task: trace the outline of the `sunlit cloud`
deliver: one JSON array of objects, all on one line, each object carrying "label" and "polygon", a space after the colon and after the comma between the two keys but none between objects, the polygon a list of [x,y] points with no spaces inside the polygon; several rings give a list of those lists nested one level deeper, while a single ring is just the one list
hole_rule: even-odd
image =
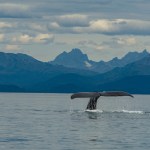
[{"label": "sunlit cloud", "polygon": [[10,23],[4,22],[0,22],[0,28],[12,28],[14,26]]},{"label": "sunlit cloud", "polygon": [[50,43],[54,41],[54,35],[52,34],[42,34],[42,33],[35,36],[32,36],[27,34],[19,35],[20,36],[15,36],[12,38],[12,42],[24,44],[32,44],[36,43],[43,44]]},{"label": "sunlit cloud", "polygon": [[137,42],[135,38],[133,37],[130,37],[126,38],[119,38],[116,40],[118,44],[123,45],[131,46],[137,44]]},{"label": "sunlit cloud", "polygon": [[109,19],[105,20],[101,19],[103,20],[98,20],[90,21],[89,26],[84,28],[80,27],[73,29],[78,33],[93,33],[109,35],[150,35],[150,29],[149,31],[150,25],[150,21],[138,20],[131,20],[123,19],[107,20]]},{"label": "sunlit cloud", "polygon": [[109,35],[123,35],[127,34],[138,35],[150,35],[150,29],[149,31],[150,25],[150,21],[138,20],[120,19],[116,19],[114,20],[101,20],[91,21],[88,30],[91,32],[99,33]]},{"label": "sunlit cloud", "polygon": [[8,45],[10,44],[6,45],[5,49],[9,51],[18,50],[20,50],[20,46],[18,45]]},{"label": "sunlit cloud", "polygon": [[14,37],[12,38],[12,42],[20,42],[24,44],[28,43],[32,41],[33,37],[29,36],[31,35],[24,34],[22,35],[21,35],[18,37]]},{"label": "sunlit cloud", "polygon": [[118,36],[110,38],[108,41],[104,41],[100,44],[103,46],[108,48],[106,49],[122,49],[126,48],[128,49],[132,47],[133,48],[134,46],[135,48],[137,44],[138,46],[139,41],[136,37],[130,36],[123,36],[119,37],[121,36]]},{"label": "sunlit cloud", "polygon": [[53,29],[57,29],[61,27],[60,26],[57,22],[53,22],[49,24],[49,27]]},{"label": "sunlit cloud", "polygon": [[4,34],[0,34],[0,42],[3,42],[5,37],[5,35]]},{"label": "sunlit cloud", "polygon": [[54,41],[54,35],[52,34],[41,34],[37,35],[37,36],[33,38],[33,41],[37,43],[48,43],[49,41],[49,43]]},{"label": "sunlit cloud", "polygon": [[130,19],[107,19],[89,20],[86,18],[88,17],[83,15],[79,16],[65,15],[67,16],[63,16],[63,21],[61,20],[54,22],[50,23],[49,26],[49,30],[58,33],[72,33],[83,34],[87,33],[94,34],[102,34],[111,36],[114,35],[142,35],[140,36],[146,35],[150,35],[150,21]]}]

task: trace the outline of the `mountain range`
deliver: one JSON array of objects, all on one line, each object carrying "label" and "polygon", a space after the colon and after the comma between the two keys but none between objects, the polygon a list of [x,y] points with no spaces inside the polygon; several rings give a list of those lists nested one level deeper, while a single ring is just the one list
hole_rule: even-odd
[{"label": "mountain range", "polygon": [[28,55],[19,53],[17,54],[0,52],[0,91],[3,92],[53,92],[66,93],[84,91],[92,91],[115,90],[124,90],[131,93],[146,94],[150,94],[150,55],[147,50],[143,50],[143,52],[130,52],[120,59],[116,57],[109,61],[105,61],[101,60],[97,62],[90,60],[87,55],[83,53],[80,49],[75,48],[70,52],[64,52],[57,56],[53,61],[45,62],[40,61]]},{"label": "mountain range", "polygon": [[101,60],[98,62],[94,62],[96,61],[89,60],[87,55],[82,53],[83,52],[79,49],[75,48],[76,49],[72,49],[72,51],[68,53],[66,52],[64,52],[57,56],[54,60],[49,62],[51,64],[57,65],[61,65],[65,67],[72,68],[83,69],[93,71],[100,73],[104,73],[113,69],[117,67],[122,67],[130,63],[134,62],[143,58],[150,54],[145,50],[144,51],[140,53],[136,52],[130,52],[126,54],[123,58],[119,59],[116,57],[111,60],[107,62]]}]

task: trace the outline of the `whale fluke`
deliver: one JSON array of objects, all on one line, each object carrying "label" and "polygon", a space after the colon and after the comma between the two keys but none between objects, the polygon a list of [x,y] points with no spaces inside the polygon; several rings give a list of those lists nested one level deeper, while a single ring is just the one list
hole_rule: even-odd
[{"label": "whale fluke", "polygon": [[128,96],[132,97],[134,96],[126,92],[122,91],[108,91],[106,92],[85,92],[73,93],[75,94],[71,95],[71,99],[78,98],[94,98],[100,96]]},{"label": "whale fluke", "polygon": [[73,93],[75,94],[71,95],[71,99],[78,98],[90,98],[89,102],[86,109],[88,109],[92,110],[96,109],[97,103],[98,98],[101,96],[127,96],[134,97],[134,96],[126,92],[122,91],[108,91],[106,92],[85,92]]},{"label": "whale fluke", "polygon": [[72,95],[71,94],[71,99],[78,98],[93,98],[101,95],[97,92],[78,92],[80,93],[76,93]]},{"label": "whale fluke", "polygon": [[109,91],[107,92],[99,92],[100,94],[100,96],[127,96],[134,97],[134,96],[126,92],[122,91]]}]

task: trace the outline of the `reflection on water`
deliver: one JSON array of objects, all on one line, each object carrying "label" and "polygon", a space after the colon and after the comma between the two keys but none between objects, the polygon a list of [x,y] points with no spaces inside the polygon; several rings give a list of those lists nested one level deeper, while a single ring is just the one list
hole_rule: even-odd
[{"label": "reflection on water", "polygon": [[89,120],[90,119],[97,119],[98,115],[97,113],[89,112],[87,112]]}]

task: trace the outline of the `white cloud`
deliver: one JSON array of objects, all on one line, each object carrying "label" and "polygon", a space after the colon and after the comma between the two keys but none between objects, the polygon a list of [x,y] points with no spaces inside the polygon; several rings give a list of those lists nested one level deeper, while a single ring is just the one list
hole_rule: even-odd
[{"label": "white cloud", "polygon": [[47,31],[47,28],[45,24],[39,23],[30,23],[26,25],[27,29],[28,27],[30,31],[31,30],[42,32]]},{"label": "white cloud", "polygon": [[57,29],[60,28],[59,24],[57,22],[53,22],[49,24],[49,27],[53,29]]},{"label": "white cloud", "polygon": [[26,34],[22,35],[21,35],[19,39],[20,42],[25,43],[29,43],[32,39],[32,37]]},{"label": "white cloud", "polygon": [[89,26],[86,31],[91,32],[104,34],[109,35],[126,35],[124,34],[133,35],[150,35],[150,29],[149,31],[150,25],[150,21],[141,20],[137,20],[121,19],[116,19],[114,20],[101,20],[91,21]]},{"label": "white cloud", "polygon": [[[95,34],[95,33],[99,34],[110,35],[150,35],[150,20],[144,20],[126,19],[104,19],[92,20],[88,22],[83,19],[79,18],[69,16],[67,17],[61,17],[64,19],[64,23],[63,21],[59,21],[52,24],[50,24],[54,26],[52,27],[55,27],[56,31],[64,33],[64,32],[69,33],[76,33],[80,34],[87,33],[91,33]],[[85,23],[84,25],[81,23],[82,21]]]},{"label": "white cloud", "polygon": [[90,27],[91,31],[93,31],[98,32],[96,31],[102,32],[106,32],[114,30],[113,23],[109,21],[103,20],[97,20],[95,21],[91,21],[90,24],[89,29]]},{"label": "white cloud", "polygon": [[5,37],[5,35],[4,34],[0,34],[0,42],[3,42]]},{"label": "white cloud", "polygon": [[10,28],[14,26],[10,23],[4,22],[0,22],[0,28]]},{"label": "white cloud", "polygon": [[101,43],[102,47],[106,48],[104,49],[110,49],[108,50],[113,49],[127,49],[125,50],[130,49],[137,49],[137,48],[139,44],[139,37],[131,36],[122,36],[118,35],[120,36],[116,36],[112,38],[109,38],[109,40],[106,40]]},{"label": "white cloud", "polygon": [[20,36],[15,36],[12,38],[12,42],[24,44],[30,44],[37,43],[42,44],[49,43],[53,42],[54,38],[54,35],[52,34],[44,34],[40,33],[42,34],[37,34],[36,36],[32,36],[27,34],[19,35]]},{"label": "white cloud", "polygon": [[127,38],[119,38],[116,40],[118,44],[123,45],[132,46],[130,45],[135,45],[137,42],[135,38],[133,37],[129,37]]},{"label": "white cloud", "polygon": [[45,43],[52,42],[54,39],[54,35],[52,34],[38,34],[33,40],[34,42],[39,43]]},{"label": "white cloud", "polygon": [[12,51],[15,50],[20,50],[20,47],[17,45],[8,45],[10,44],[6,45],[5,49],[8,50]]}]

